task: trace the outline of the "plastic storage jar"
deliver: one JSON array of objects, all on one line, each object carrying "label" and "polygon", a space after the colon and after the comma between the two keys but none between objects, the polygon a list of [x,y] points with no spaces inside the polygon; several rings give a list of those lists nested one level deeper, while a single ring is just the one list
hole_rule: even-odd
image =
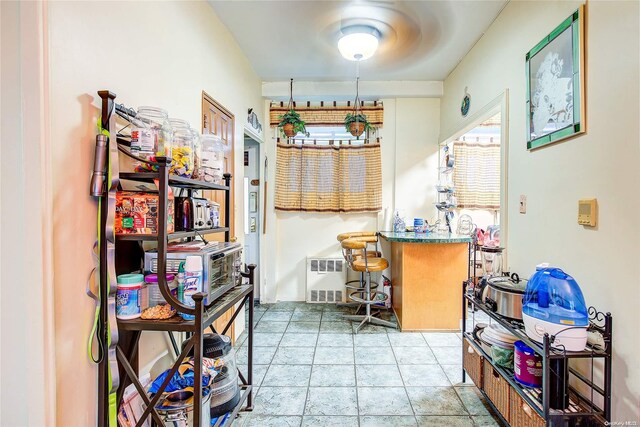
[{"label": "plastic storage jar", "polygon": [[[169,121],[167,111],[160,108],[145,106],[138,107],[137,115],[133,121],[135,126],[131,132],[131,153],[148,161],[155,161],[156,156],[164,156],[169,157],[171,153],[173,134],[173,130]],[[157,171],[158,168],[142,162],[136,162],[133,169],[137,172]]]},{"label": "plastic storage jar", "polygon": [[116,317],[123,320],[139,318],[144,308],[143,303],[143,289],[144,279],[142,274],[124,274],[117,276],[116,309]]},{"label": "plastic storage jar", "polygon": [[[148,293],[148,306],[153,307],[160,304],[166,304],[167,302],[160,291],[158,283],[158,278],[157,274],[152,274],[145,276],[144,280],[147,285]],[[177,294],[177,286],[174,282],[175,275],[171,274],[166,274],[166,280],[169,286],[170,292],[175,295]]]},{"label": "plastic storage jar", "polygon": [[193,134],[188,122],[181,119],[168,119],[173,129],[173,142],[171,154],[172,160],[169,172],[170,174],[187,178],[192,178],[194,163],[194,147]]},{"label": "plastic storage jar", "polygon": [[200,180],[215,183],[222,183],[224,171],[224,162],[225,146],[219,136],[210,134],[203,134],[201,137],[201,161]]}]

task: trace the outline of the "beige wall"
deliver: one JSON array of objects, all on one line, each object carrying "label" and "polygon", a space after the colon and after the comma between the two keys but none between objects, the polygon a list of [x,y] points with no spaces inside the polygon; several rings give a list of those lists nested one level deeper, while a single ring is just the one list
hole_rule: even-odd
[{"label": "beige wall", "polygon": [[[405,210],[408,219],[417,216],[435,220],[437,214],[434,205],[436,195],[434,187],[437,181],[437,155],[440,115],[440,100],[436,98],[384,98],[384,126],[380,132],[381,138],[383,193],[383,211],[379,213],[361,214],[324,214],[275,212],[272,205],[274,184],[270,184],[269,206],[267,218],[268,231],[266,238],[267,258],[262,272],[263,280],[260,299],[264,302],[305,300],[306,256],[340,256],[340,249],[336,239],[337,235],[346,231],[381,230],[389,223],[395,206]],[[275,143],[270,137],[266,144],[266,154],[269,159],[269,183],[275,183]]]},{"label": "beige wall", "polygon": [[[92,161],[96,119],[99,115],[97,90],[110,89],[118,95],[117,101],[133,107],[152,105],[167,108],[171,116],[186,119],[199,128],[201,117],[201,90],[205,91],[235,114],[237,150],[235,154],[236,230],[242,230],[242,158],[243,132],[248,107],[254,107],[262,115],[261,85],[260,80],[231,36],[206,2],[50,2],[49,9],[51,96],[51,132],[53,145],[55,289],[58,426],[86,426],[95,424],[97,394],[96,369],[86,356],[86,344],[93,316],[93,303],[85,294],[85,281],[93,265],[90,251],[96,236],[96,201],[87,195]],[[142,345],[142,366],[166,349],[163,335],[146,337]]]},{"label": "beige wall", "polygon": [[[639,303],[637,263],[639,233],[637,223],[640,201],[638,186],[640,182],[639,107],[639,2],[611,2],[593,1],[588,4],[587,37],[587,134],[531,153],[526,150],[524,60],[526,52],[576,9],[581,2],[540,2],[512,1],[475,46],[446,80],[441,114],[442,140],[466,124],[460,118],[459,107],[466,85],[472,98],[471,115],[509,88],[509,220],[507,248],[511,270],[529,276],[537,263],[547,261],[573,275],[581,286],[588,304],[612,313],[614,320],[613,354],[613,421],[639,420],[640,374],[637,312]],[[582,228],[576,222],[578,198],[599,198],[599,226],[595,229]],[[527,214],[518,214],[518,201],[520,193],[528,197]]]}]

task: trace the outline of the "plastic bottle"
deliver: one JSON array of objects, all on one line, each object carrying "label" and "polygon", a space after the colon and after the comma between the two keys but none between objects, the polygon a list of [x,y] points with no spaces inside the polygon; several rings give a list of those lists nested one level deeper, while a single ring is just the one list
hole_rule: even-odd
[{"label": "plastic bottle", "polygon": [[[202,280],[203,270],[202,257],[198,256],[187,256],[184,266],[184,294],[183,298],[185,304],[191,307],[195,307],[195,302],[192,297],[194,293],[202,292]],[[180,314],[186,320],[194,320],[196,316],[187,314]]]}]

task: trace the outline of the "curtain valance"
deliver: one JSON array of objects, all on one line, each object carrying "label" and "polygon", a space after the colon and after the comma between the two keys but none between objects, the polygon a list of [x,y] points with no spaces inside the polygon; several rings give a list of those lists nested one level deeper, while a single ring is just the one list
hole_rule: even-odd
[{"label": "curtain valance", "polygon": [[[315,105],[310,102],[304,103],[294,102],[295,111],[300,114],[301,118],[306,124],[306,126],[342,126],[347,113],[353,113],[353,102],[348,102],[339,103],[335,102],[328,103],[324,102]],[[363,101],[361,104],[362,113],[366,115],[369,122],[375,127],[382,127],[383,123],[383,105],[381,101],[373,101],[369,102]],[[280,121],[278,118],[288,111],[287,102],[280,102],[278,103],[271,103],[270,110],[270,127],[276,127]]]}]

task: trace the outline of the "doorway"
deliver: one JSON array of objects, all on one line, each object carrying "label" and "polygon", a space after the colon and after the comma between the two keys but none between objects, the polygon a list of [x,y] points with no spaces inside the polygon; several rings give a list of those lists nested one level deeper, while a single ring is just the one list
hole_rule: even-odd
[{"label": "doorway", "polygon": [[254,277],[254,300],[260,300],[260,237],[261,223],[260,208],[262,201],[261,193],[260,170],[260,147],[258,142],[250,136],[245,133],[244,144],[244,160],[243,158],[244,170],[243,195],[244,199],[244,251],[246,264],[255,264],[256,266]]},{"label": "doorway", "polygon": [[[509,143],[508,90],[505,91],[476,113],[464,120],[451,135],[440,143],[441,147],[447,146],[453,160],[450,174],[451,186],[454,190],[455,202],[455,216],[469,215],[476,226],[485,231],[498,230],[498,244],[507,250],[508,244],[508,152]],[[506,250],[502,253],[504,266],[508,270],[508,254]],[[456,219],[452,231],[456,231]]]}]

